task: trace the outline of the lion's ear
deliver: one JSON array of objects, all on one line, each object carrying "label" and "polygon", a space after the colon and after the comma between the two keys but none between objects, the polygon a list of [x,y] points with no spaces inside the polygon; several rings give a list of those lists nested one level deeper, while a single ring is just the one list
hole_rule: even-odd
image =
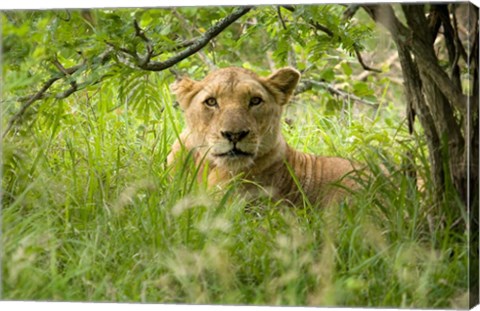
[{"label": "lion's ear", "polygon": [[297,70],[290,67],[286,67],[278,70],[269,76],[267,79],[270,83],[285,95],[285,104],[289,98],[293,93],[300,78],[300,74]]},{"label": "lion's ear", "polygon": [[191,97],[194,95],[193,92],[197,83],[197,82],[187,77],[185,77],[175,81],[174,83],[170,85],[170,88],[173,94],[176,95],[178,103],[179,103],[182,108],[187,108],[190,102]]}]

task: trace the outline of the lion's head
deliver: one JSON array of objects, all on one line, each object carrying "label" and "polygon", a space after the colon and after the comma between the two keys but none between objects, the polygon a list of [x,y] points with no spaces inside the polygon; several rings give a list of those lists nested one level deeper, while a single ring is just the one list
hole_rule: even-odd
[{"label": "lion's head", "polygon": [[245,69],[232,67],[218,70],[211,73],[201,81],[194,81],[188,78],[184,78],[172,85],[172,89],[175,94],[186,119],[188,139],[195,147],[205,151],[208,159],[215,165],[236,172],[254,164],[255,160],[273,149],[280,138],[280,122],[283,106],[287,103],[295,88],[300,77],[299,72],[291,68],[283,68],[265,78]]}]

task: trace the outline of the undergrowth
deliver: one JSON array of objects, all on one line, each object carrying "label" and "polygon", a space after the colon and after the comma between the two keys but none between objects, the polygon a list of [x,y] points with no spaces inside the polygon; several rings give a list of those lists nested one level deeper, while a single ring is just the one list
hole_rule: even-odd
[{"label": "undergrowth", "polygon": [[[306,152],[343,156],[367,164],[376,177],[362,187],[350,200],[331,209],[293,208],[264,199],[252,202],[240,197],[233,188],[205,190],[197,185],[187,170],[171,171],[166,165],[167,154],[183,123],[180,112],[174,108],[167,89],[159,89],[160,109],[137,115],[126,105],[118,105],[113,92],[106,87],[90,98],[83,92],[63,102],[47,102],[41,106],[36,119],[22,131],[3,139],[2,299],[15,300],[93,301],[169,303],[397,307],[434,308],[467,307],[468,277],[467,237],[462,231],[449,229],[456,223],[465,221],[451,211],[461,207],[453,198],[447,198],[441,206],[434,201],[427,173],[428,156],[420,139],[408,135],[397,113],[360,113],[349,110],[341,114],[325,115],[317,104],[298,99],[287,112],[288,122],[284,123],[284,132],[291,146]],[[414,165],[424,185],[418,190],[414,179],[406,176],[401,167],[406,163]]]}]

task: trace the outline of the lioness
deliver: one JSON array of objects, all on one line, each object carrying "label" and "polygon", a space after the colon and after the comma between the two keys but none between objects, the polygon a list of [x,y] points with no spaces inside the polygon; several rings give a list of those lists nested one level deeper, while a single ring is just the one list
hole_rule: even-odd
[{"label": "lioness", "polygon": [[282,199],[298,205],[303,203],[302,191],[312,204],[325,205],[336,201],[346,194],[338,185],[348,188],[354,185],[353,179],[345,176],[354,170],[350,161],[336,157],[322,157],[296,151],[287,144],[281,132],[281,118],[284,105],[289,101],[300,78],[300,73],[292,68],[283,68],[266,77],[261,77],[251,71],[241,68],[229,67],[212,72],[201,81],[194,81],[186,77],[174,83],[172,89],[183,112],[186,120],[186,127],[172,147],[167,162],[171,164],[182,147],[193,152],[198,165],[207,170],[209,184],[215,184],[227,181],[234,176],[241,174],[243,178],[268,190],[274,199]]}]

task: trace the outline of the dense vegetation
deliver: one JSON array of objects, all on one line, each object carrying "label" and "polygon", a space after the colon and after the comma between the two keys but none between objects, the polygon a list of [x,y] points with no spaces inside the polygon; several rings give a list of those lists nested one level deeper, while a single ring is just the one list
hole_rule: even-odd
[{"label": "dense vegetation", "polygon": [[[432,166],[431,142],[422,122],[414,123],[407,111],[422,108],[411,101],[402,84],[402,55],[396,49],[403,44],[375,25],[374,8],[343,15],[345,7],[337,5],[240,8],[197,8],[3,12],[3,106],[2,247],[2,299],[91,301],[285,305],[413,307],[467,307],[469,294],[469,220],[464,197],[443,173],[441,194]],[[170,146],[184,124],[168,85],[183,74],[199,80],[211,69],[232,65],[246,67],[265,75],[280,66],[291,65],[302,71],[302,82],[285,114],[284,133],[290,145],[306,152],[342,156],[367,164],[375,176],[352,200],[329,210],[317,210],[308,205],[295,209],[264,199],[251,202],[236,194],[234,184],[226,189],[205,189],[195,183],[188,169],[171,170],[165,163]],[[450,154],[444,154],[447,173]],[[471,82],[462,65],[463,79]]]}]

